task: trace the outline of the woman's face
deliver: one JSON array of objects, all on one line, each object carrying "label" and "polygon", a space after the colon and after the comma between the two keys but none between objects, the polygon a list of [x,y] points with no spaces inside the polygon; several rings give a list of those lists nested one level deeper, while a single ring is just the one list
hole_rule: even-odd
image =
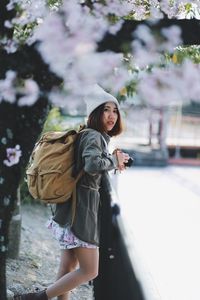
[{"label": "woman's face", "polygon": [[107,102],[106,104],[105,102],[102,118],[103,125],[105,132],[108,132],[112,130],[116,123],[118,118],[118,110],[116,104],[112,102]]}]

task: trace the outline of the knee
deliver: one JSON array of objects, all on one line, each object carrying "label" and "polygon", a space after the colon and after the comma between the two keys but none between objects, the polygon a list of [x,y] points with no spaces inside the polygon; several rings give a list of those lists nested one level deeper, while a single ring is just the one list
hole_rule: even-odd
[{"label": "knee", "polygon": [[62,273],[65,274],[63,273],[68,273],[75,270],[77,265],[77,261],[73,260],[75,261],[71,260],[73,261],[64,262],[66,263],[61,263],[59,268]]},{"label": "knee", "polygon": [[76,264],[69,264],[65,266],[63,266],[63,271],[64,269],[65,273],[68,273],[74,271],[76,268]]},{"label": "knee", "polygon": [[98,268],[90,268],[92,269],[81,270],[84,272],[85,276],[87,278],[87,282],[88,281],[95,279],[98,275]]},{"label": "knee", "polygon": [[90,280],[91,280],[95,279],[98,275],[98,270],[94,271],[92,274],[91,272],[91,276]]}]

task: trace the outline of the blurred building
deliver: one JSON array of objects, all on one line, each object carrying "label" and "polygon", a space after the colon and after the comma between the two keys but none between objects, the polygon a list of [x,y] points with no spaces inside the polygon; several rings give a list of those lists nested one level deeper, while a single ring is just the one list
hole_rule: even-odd
[{"label": "blurred building", "polygon": [[131,155],[135,156],[135,164],[153,165],[180,164],[185,164],[200,165],[200,104],[194,102],[187,106],[179,106],[156,108],[144,107],[137,105],[126,114],[126,129],[122,136],[114,142],[115,145],[129,151]]}]

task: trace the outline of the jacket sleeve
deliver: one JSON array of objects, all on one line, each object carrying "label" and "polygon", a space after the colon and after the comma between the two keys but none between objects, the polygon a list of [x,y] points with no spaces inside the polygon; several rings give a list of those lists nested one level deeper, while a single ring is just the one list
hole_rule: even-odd
[{"label": "jacket sleeve", "polygon": [[82,157],[84,162],[84,168],[85,172],[89,173],[94,175],[103,171],[108,171],[116,168],[117,166],[117,160],[115,156],[116,155],[109,154],[102,146],[102,140],[100,132],[99,134],[93,135],[89,135],[88,133],[87,140],[84,144],[84,148],[82,153]]}]

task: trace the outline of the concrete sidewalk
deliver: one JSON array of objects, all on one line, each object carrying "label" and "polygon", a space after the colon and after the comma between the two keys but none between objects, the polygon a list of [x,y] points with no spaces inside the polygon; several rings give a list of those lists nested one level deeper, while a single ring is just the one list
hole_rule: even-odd
[{"label": "concrete sidewalk", "polygon": [[200,286],[199,282],[200,274],[200,183],[200,168],[196,167],[180,167],[170,166],[165,168],[133,168],[118,175],[117,182],[118,198],[120,199],[121,213],[119,220],[120,226],[122,231],[125,235],[125,239],[135,272],[142,286],[146,300],[200,300]]}]

